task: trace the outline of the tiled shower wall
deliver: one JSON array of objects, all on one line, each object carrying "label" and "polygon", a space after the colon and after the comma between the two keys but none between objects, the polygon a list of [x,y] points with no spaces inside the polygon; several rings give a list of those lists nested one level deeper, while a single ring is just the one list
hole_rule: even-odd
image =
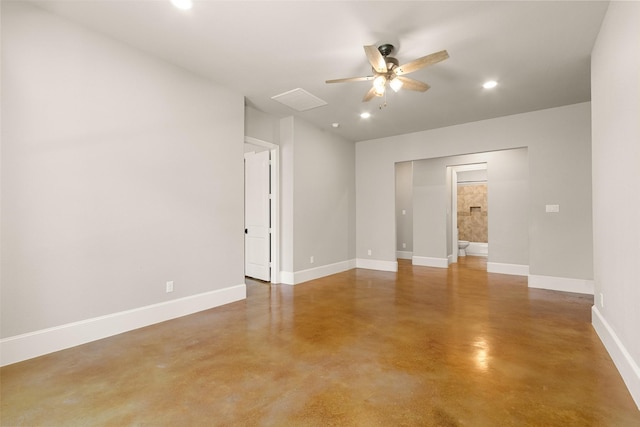
[{"label": "tiled shower wall", "polygon": [[480,184],[459,184],[457,188],[457,220],[459,232],[458,239],[474,242],[488,243],[488,214],[487,191],[487,183]]}]

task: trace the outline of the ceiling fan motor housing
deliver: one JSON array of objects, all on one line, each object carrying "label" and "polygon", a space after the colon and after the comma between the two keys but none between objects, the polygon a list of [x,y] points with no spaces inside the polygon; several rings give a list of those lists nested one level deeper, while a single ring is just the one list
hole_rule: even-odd
[{"label": "ceiling fan motor housing", "polygon": [[[379,45],[378,50],[384,58],[386,66],[388,71],[387,73],[387,77],[390,77],[390,73],[393,69],[399,65],[399,63],[397,59],[389,56],[394,49],[394,46],[390,44],[384,44],[380,46]],[[375,68],[374,71],[375,73]]]},{"label": "ceiling fan motor housing", "polygon": [[393,45],[389,44],[383,44],[378,47],[378,50],[381,54],[384,57],[388,56],[393,51],[394,47]]}]

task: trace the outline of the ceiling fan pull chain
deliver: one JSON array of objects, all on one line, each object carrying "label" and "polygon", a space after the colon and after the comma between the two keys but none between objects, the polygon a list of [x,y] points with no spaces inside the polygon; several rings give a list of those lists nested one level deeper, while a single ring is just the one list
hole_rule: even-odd
[{"label": "ceiling fan pull chain", "polygon": [[385,90],[384,95],[384,101],[383,103],[379,105],[379,109],[382,110],[382,108],[387,106],[387,93]]}]

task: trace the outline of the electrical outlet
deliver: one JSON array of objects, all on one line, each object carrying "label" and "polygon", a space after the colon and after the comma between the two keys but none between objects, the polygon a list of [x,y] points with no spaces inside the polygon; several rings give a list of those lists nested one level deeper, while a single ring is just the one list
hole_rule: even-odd
[{"label": "electrical outlet", "polygon": [[310,256],[310,263],[313,264],[314,262],[314,256]]},{"label": "electrical outlet", "polygon": [[369,248],[367,252],[369,257],[370,256],[372,255],[372,250],[370,249]]},{"label": "electrical outlet", "polygon": [[167,281],[166,284],[166,292],[169,293],[174,291],[174,282],[172,281]]},{"label": "electrical outlet", "polygon": [[598,294],[600,295],[600,305],[602,309],[604,306],[603,294],[602,293]]},{"label": "electrical outlet", "polygon": [[406,248],[406,243],[402,243],[402,247],[405,248]]}]

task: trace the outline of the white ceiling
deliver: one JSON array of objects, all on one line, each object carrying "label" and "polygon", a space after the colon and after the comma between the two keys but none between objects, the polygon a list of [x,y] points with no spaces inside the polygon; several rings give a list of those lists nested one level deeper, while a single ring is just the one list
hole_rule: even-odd
[{"label": "white ceiling", "polygon": [[[194,0],[194,8],[185,12],[174,8],[168,0],[101,0],[65,1],[46,0],[38,5],[208,78],[243,94],[250,106],[280,117],[295,115],[356,142],[581,102],[590,100],[590,53],[609,2],[595,1],[472,1],[468,2],[446,1],[237,1]],[[389,43],[396,45],[395,55],[401,64],[444,48],[451,55],[448,60],[412,73],[409,77],[427,82],[432,88],[424,93],[405,91],[389,92],[386,108],[379,109],[380,97],[365,104],[361,101],[371,82],[325,84],[326,79],[371,75],[362,45]],[[326,101],[327,105],[303,112],[298,112],[272,100],[272,96],[300,87]],[[491,91],[480,86],[487,79],[498,80],[499,86]],[[366,121],[358,116],[362,111],[371,111],[372,117]],[[333,122],[341,123],[338,129],[330,127]]]}]

